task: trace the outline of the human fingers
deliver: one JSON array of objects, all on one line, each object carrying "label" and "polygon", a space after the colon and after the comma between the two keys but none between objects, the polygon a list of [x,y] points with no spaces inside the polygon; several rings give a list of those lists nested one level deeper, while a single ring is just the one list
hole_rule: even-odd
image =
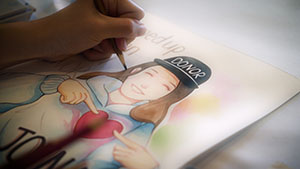
[{"label": "human fingers", "polygon": [[124,135],[119,134],[115,129],[113,132],[114,136],[128,147],[128,148],[135,149],[139,148],[139,145],[123,136]]},{"label": "human fingers", "polygon": [[136,39],[134,38],[117,38],[116,41],[118,48],[123,51],[126,51],[130,43]]},{"label": "human fingers", "polygon": [[[88,50],[83,53],[86,58],[90,60],[103,60],[108,58],[115,52],[112,47],[111,42],[108,40],[104,40],[98,45]],[[127,49],[128,44],[132,42],[135,38],[118,38],[116,39],[115,39],[117,46],[121,51],[126,51]]]},{"label": "human fingers", "polygon": [[134,38],[140,36],[141,36],[146,32],[146,28],[144,24],[139,21],[135,19],[125,18],[103,17],[103,19],[102,26],[103,24],[103,30],[102,35],[104,39],[113,38]]},{"label": "human fingers", "polygon": [[83,94],[87,97],[86,98],[84,101],[89,108],[93,113],[98,114],[98,112],[95,105],[94,104],[92,100],[89,95],[90,94],[85,93]]},{"label": "human fingers", "polygon": [[[104,40],[99,44],[92,48],[83,52],[84,56],[89,60],[103,60],[108,58],[114,53],[115,53],[109,40],[105,39],[107,40]],[[134,40],[136,38],[117,38],[116,41],[117,47],[122,51],[126,51],[127,49],[127,44],[128,44]]]},{"label": "human fingers", "polygon": [[122,51],[125,51],[127,48],[127,40],[124,38],[119,38],[115,39],[117,47]]},{"label": "human fingers", "polygon": [[106,10],[107,11],[109,16],[119,17],[130,18],[140,20],[144,17],[144,10],[138,5],[134,2],[130,0],[102,0]]},{"label": "human fingers", "polygon": [[103,60],[109,58],[114,52],[111,44],[109,40],[103,40],[101,43],[88,50],[84,51],[83,53],[86,58],[90,60]]}]

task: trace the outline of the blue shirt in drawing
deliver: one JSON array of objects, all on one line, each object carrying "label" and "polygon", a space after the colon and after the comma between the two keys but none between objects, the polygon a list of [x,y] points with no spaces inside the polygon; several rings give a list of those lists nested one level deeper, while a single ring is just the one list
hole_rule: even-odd
[{"label": "blue shirt in drawing", "polygon": [[37,100],[45,94],[52,94],[57,92],[57,88],[61,82],[62,82],[70,77],[66,75],[46,75],[48,76],[43,75],[26,73],[11,73],[5,74],[0,75],[0,113],[3,113],[15,107],[31,103]]},{"label": "blue shirt in drawing", "polygon": [[[45,76],[33,74],[16,74],[11,78],[7,78],[5,85],[11,86],[11,89],[1,91],[0,105],[3,113],[0,117],[0,160],[1,164],[12,159],[23,151],[29,151],[36,147],[49,141],[58,139],[68,134],[72,133],[78,119],[89,111],[88,107],[83,103],[76,105],[63,104],[59,101],[60,95],[57,91],[57,86],[69,76],[61,75],[53,75]],[[90,92],[97,109],[105,111],[109,115],[108,119],[115,120],[123,125],[122,134],[142,145],[146,145],[154,128],[154,124],[136,121],[129,116],[130,110],[138,105],[147,103],[147,100],[133,105],[123,105],[119,104],[111,105],[107,105],[108,99],[108,93],[118,89],[122,84],[120,80],[105,76],[98,76],[85,81],[81,79],[81,83]],[[79,161],[87,161],[89,168],[119,168],[120,164],[113,160],[112,153],[113,146],[119,142],[114,137],[97,139],[82,138],[75,144],[65,149],[63,156],[59,161],[56,166],[64,164],[69,167]],[[23,84],[15,85],[16,82],[20,82],[23,77]],[[19,95],[21,90],[25,90],[21,95]],[[9,98],[2,97],[3,93]],[[25,84],[25,82],[31,82],[31,84]]]}]

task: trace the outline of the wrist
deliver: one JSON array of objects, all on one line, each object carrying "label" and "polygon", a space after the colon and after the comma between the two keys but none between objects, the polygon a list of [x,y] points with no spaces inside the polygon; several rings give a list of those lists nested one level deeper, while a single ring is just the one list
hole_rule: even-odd
[{"label": "wrist", "polygon": [[15,64],[34,59],[50,58],[48,57],[53,56],[64,55],[63,50],[59,48],[58,33],[54,30],[56,26],[48,17],[41,19],[37,20],[28,22],[19,22],[4,24],[0,25],[0,53],[1,51],[0,68],[8,67]]},{"label": "wrist", "polygon": [[31,51],[33,59],[43,59],[48,58],[52,56],[56,56],[59,55],[58,49],[59,43],[59,42],[55,40],[57,39],[57,35],[55,31],[55,27],[59,26],[54,24],[56,23],[51,23],[51,19],[47,19],[50,17],[45,18],[33,21],[31,21],[29,26],[28,26],[30,30],[27,31],[31,33],[30,41],[29,41],[32,46],[28,46],[28,48],[32,49],[35,51]]},{"label": "wrist", "polygon": [[38,56],[34,55],[34,50],[31,50],[32,47],[28,48],[29,45],[31,45],[32,37],[30,36],[34,33],[31,30],[31,24],[28,22],[16,22],[18,23],[14,23],[4,24],[0,25],[0,44],[1,58],[1,62],[0,66],[2,67],[9,66],[9,65],[28,60],[34,59]]}]

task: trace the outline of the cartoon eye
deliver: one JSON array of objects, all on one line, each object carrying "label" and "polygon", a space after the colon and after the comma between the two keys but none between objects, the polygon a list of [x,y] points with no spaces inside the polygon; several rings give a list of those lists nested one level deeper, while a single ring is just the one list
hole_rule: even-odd
[{"label": "cartoon eye", "polygon": [[166,89],[167,91],[171,91],[170,87],[168,85],[164,84],[163,85]]},{"label": "cartoon eye", "polygon": [[153,74],[149,73],[150,72],[145,72],[146,74],[152,77],[153,77]]}]

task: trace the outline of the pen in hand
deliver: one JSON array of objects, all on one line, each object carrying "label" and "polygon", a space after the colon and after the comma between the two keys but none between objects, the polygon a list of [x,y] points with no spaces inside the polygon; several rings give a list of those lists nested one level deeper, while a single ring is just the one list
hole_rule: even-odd
[{"label": "pen in hand", "polygon": [[[126,71],[127,69],[127,68],[124,57],[123,53],[118,47],[115,39],[109,39],[110,42],[112,46],[114,51],[117,55],[123,66]],[[94,0],[95,5],[98,11],[104,15],[108,16],[108,12],[106,10],[102,1],[100,0]]]}]

